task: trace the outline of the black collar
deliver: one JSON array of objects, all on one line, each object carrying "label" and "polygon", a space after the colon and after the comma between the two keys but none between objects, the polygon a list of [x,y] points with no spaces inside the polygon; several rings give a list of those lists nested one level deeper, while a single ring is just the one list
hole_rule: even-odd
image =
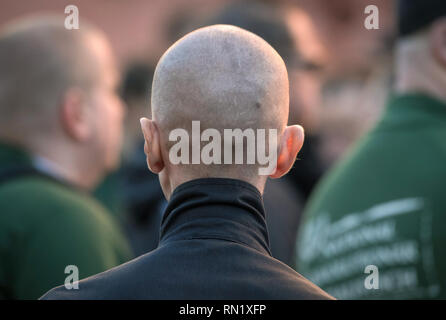
[{"label": "black collar", "polygon": [[269,242],[262,197],[260,193],[253,185],[240,180],[221,178],[206,178],[189,181],[177,187],[172,194],[162,219],[160,237],[160,246],[171,241],[194,239],[220,239],[239,243],[270,255]]}]

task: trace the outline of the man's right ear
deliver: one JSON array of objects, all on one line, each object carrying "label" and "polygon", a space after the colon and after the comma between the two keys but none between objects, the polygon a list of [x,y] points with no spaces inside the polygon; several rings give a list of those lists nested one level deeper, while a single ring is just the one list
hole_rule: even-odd
[{"label": "man's right ear", "polygon": [[144,151],[146,155],[146,159],[148,167],[153,173],[157,174],[163,170],[164,166],[164,162],[162,156],[161,150],[160,135],[157,127],[154,121],[150,120],[146,118],[141,118],[140,120],[142,132],[143,132],[145,142],[144,147]]},{"label": "man's right ear", "polygon": [[304,142],[304,129],[299,125],[292,125],[286,127],[279,142],[279,149],[276,168],[274,173],[269,176],[269,177],[274,179],[279,178],[286,174],[292,167],[295,161],[296,157],[302,146]]}]

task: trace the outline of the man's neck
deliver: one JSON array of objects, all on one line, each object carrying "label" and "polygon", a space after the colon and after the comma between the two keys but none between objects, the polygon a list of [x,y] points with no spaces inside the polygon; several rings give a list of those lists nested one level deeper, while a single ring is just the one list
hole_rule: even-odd
[{"label": "man's neck", "polygon": [[397,94],[422,93],[446,102],[446,73],[442,67],[436,63],[436,62],[432,57],[424,58],[421,56],[413,56],[411,60],[408,57],[397,60],[396,71],[396,76],[394,90]]},{"label": "man's neck", "polygon": [[427,80],[423,83],[420,82],[422,78],[420,78],[416,81],[411,81],[405,82],[401,81],[396,83],[394,89],[395,93],[402,95],[405,94],[419,93],[428,95],[442,101],[446,103],[446,90],[440,86],[436,83],[430,83],[432,79]]},{"label": "man's neck", "polygon": [[93,189],[96,184],[100,179],[98,174],[86,166],[84,161],[81,156],[77,155],[76,152],[65,150],[64,151],[56,146],[54,146],[50,149],[44,148],[30,148],[29,150],[33,158],[33,162],[36,167],[43,172],[52,176],[59,180],[63,180],[82,189],[89,190]]},{"label": "man's neck", "polygon": [[91,164],[85,157],[80,151],[66,146],[69,144],[50,140],[49,138],[43,139],[35,139],[31,141],[25,141],[7,132],[0,132],[0,140],[18,147],[26,152],[31,158],[37,169],[57,179],[65,181],[82,189],[90,190],[94,188],[99,180],[102,178],[100,172],[96,168],[92,168]]},{"label": "man's neck", "polygon": [[[232,175],[228,174],[220,175],[216,173],[212,175],[189,174],[185,174],[184,172],[180,172],[169,179],[168,187],[167,185],[168,190],[162,190],[168,200],[173,191],[180,185],[193,180],[204,178],[224,178],[241,180],[246,182],[252,185],[263,195],[264,188],[266,181],[267,177],[265,176],[256,177],[255,179],[247,179],[239,174],[234,174]],[[160,181],[162,186],[164,181]]]},{"label": "man's neck", "polygon": [[35,155],[32,160],[33,164],[33,165],[37,170],[58,180],[64,181],[68,181],[71,183],[74,179],[70,177],[70,173],[64,168],[60,166],[56,163],[44,157]]}]

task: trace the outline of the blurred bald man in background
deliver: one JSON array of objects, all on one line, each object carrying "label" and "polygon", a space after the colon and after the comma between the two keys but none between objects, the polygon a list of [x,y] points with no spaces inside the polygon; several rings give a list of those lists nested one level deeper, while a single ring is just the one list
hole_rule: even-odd
[{"label": "blurred bald man in background", "polygon": [[34,17],[10,24],[1,32],[0,41],[0,213],[0,297],[14,299],[36,299],[52,287],[63,284],[66,277],[65,269],[69,264],[77,267],[81,278],[103,271],[126,261],[131,257],[127,244],[106,210],[88,195],[88,191],[95,187],[107,171],[115,168],[118,164],[122,130],[123,108],[115,90],[119,79],[113,55],[107,41],[102,33],[84,23],[79,30],[65,30],[63,17]]},{"label": "blurred bald man in background", "polygon": [[128,263],[80,282],[78,290],[68,291],[62,286],[52,290],[42,298],[49,299],[327,299],[331,297],[282,263],[271,256],[262,197],[267,176],[258,174],[259,164],[172,164],[168,152],[173,143],[169,137],[173,129],[182,128],[191,133],[191,121],[200,121],[202,128],[212,128],[221,133],[225,129],[275,129],[278,133],[277,158],[271,178],[279,178],[289,171],[303,143],[304,134],[301,126],[287,126],[289,106],[289,86],[285,64],[275,50],[261,38],[243,29],[227,25],[214,25],[190,33],[177,42],[163,55],[156,68],[152,88],[152,120],[143,118],[141,124],[145,139],[145,149],[149,169],[158,175],[164,193],[169,202],[161,222],[160,243],[158,248]]}]

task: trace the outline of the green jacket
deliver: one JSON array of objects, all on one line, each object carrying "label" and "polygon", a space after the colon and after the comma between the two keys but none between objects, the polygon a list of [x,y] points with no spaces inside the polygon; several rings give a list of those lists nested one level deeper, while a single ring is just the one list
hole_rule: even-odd
[{"label": "green jacket", "polygon": [[[296,270],[339,299],[446,298],[446,182],[446,104],[430,97],[419,94],[392,97],[381,120],[371,132],[367,134],[340,164],[326,176],[316,189],[305,211],[297,243]],[[370,264],[378,268],[371,271],[366,269]]]},{"label": "green jacket", "polygon": [[[120,231],[106,210],[90,196],[72,186],[38,175],[25,175],[0,182],[0,298],[25,299],[37,299],[53,287],[63,284],[66,278],[74,274],[72,270],[65,273],[66,265],[76,265],[79,272],[79,279],[101,272],[127,261],[131,258],[128,246]],[[4,172],[15,166],[32,166],[30,157],[18,149],[7,145],[0,145],[0,171]]]}]

